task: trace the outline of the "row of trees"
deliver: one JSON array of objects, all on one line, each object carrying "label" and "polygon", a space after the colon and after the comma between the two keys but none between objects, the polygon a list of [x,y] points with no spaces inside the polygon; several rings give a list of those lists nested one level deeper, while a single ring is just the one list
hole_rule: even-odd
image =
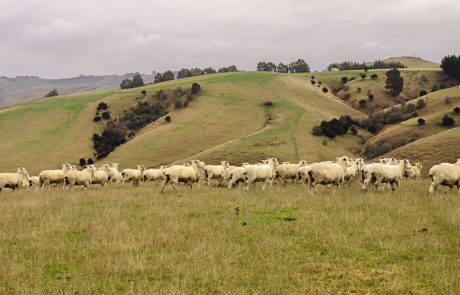
[{"label": "row of trees", "polygon": [[[235,65],[231,65],[231,66],[219,68],[217,71],[211,67],[203,68],[205,69],[195,68],[190,69],[186,68],[182,68],[177,74],[177,79],[181,79],[184,78],[204,75],[217,73],[234,72],[239,71]],[[156,73],[154,77],[154,83],[158,83],[173,80],[175,79],[175,75],[170,69],[162,73]]]},{"label": "row of trees", "polygon": [[140,87],[144,86],[144,82],[142,76],[138,73],[137,73],[133,76],[132,80],[128,78],[125,79],[121,81],[120,88],[122,89],[126,89]]},{"label": "row of trees", "polygon": [[335,68],[341,71],[348,70],[357,70],[380,69],[384,69],[401,68],[405,68],[405,66],[399,62],[387,62],[379,60],[375,60],[373,64],[369,65],[368,65],[364,62],[361,63],[352,61],[347,61],[336,63],[332,63],[326,68],[330,71]]},{"label": "row of trees", "polygon": [[280,62],[277,66],[274,62],[266,62],[264,61],[258,62],[257,67],[257,71],[279,72],[282,73],[306,73],[310,72],[310,68],[308,64],[302,59],[298,59],[297,61],[294,61],[289,64],[284,64]]}]

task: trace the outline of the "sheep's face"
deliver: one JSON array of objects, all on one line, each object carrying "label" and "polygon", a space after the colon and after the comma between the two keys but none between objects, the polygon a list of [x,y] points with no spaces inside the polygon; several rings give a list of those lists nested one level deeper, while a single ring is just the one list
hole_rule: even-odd
[{"label": "sheep's face", "polygon": [[228,161],[223,161],[222,160],[221,165],[227,168],[230,166]]},{"label": "sheep's face", "polygon": [[352,163],[348,157],[344,156],[343,157],[337,158],[336,157],[336,162],[344,167],[351,167],[352,165]]},{"label": "sheep's face", "polygon": [[410,163],[406,158],[405,160],[403,160],[404,165],[404,169],[411,169],[412,167]]},{"label": "sheep's face", "polygon": [[306,166],[307,165],[307,161],[303,160],[301,161],[299,161],[299,165],[302,166]]}]

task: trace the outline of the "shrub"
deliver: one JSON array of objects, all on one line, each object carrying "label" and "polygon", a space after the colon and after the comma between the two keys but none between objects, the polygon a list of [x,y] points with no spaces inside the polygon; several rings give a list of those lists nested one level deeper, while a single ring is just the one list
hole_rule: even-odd
[{"label": "shrub", "polygon": [[340,92],[338,91],[342,90],[342,87],[338,86],[336,88],[335,86],[332,90],[332,91],[334,94]]},{"label": "shrub", "polygon": [[344,84],[348,82],[348,77],[342,77],[341,80],[342,83]]},{"label": "shrub", "polygon": [[86,165],[86,159],[82,158],[80,158],[79,161],[79,165],[82,167]]},{"label": "shrub", "polygon": [[188,107],[188,102],[185,102],[183,105],[184,108]]},{"label": "shrub", "polygon": [[373,101],[374,99],[374,95],[372,94],[370,94],[368,95],[369,101]]},{"label": "shrub", "polygon": [[445,106],[446,105],[448,105],[452,102],[451,101],[450,97],[446,97],[444,101]]},{"label": "shrub", "polygon": [[375,74],[373,74],[369,77],[372,77],[370,78],[374,80],[378,78],[378,75],[374,73]]},{"label": "shrub", "polygon": [[322,82],[320,81],[317,82],[319,83],[317,84],[322,85]]},{"label": "shrub", "polygon": [[269,107],[273,105],[273,102],[271,101],[266,101],[261,104],[268,107]]},{"label": "shrub", "polygon": [[200,92],[201,90],[201,86],[197,83],[193,83],[191,88],[191,92],[192,94],[196,94]]},{"label": "shrub", "polygon": [[417,121],[418,125],[423,126],[425,125],[425,120],[423,118],[419,118]]},{"label": "shrub", "polygon": [[366,75],[364,74],[362,74],[360,75],[361,79],[365,79],[366,77]]},{"label": "shrub", "polygon": [[439,88],[438,84],[434,84],[431,90],[431,92],[434,92],[439,90]]},{"label": "shrub", "polygon": [[103,112],[102,115],[102,119],[107,120],[109,120],[111,117],[109,112]]},{"label": "shrub", "polygon": [[310,81],[312,85],[315,85],[316,81],[314,80],[312,80]]},{"label": "shrub", "polygon": [[123,79],[120,85],[121,90],[122,89],[126,89],[133,88],[133,81],[129,79]]},{"label": "shrub", "polygon": [[410,104],[407,104],[406,108],[406,112],[411,113],[415,111],[416,111],[417,108],[415,107],[417,106],[412,103],[408,103]]},{"label": "shrub", "polygon": [[45,96],[45,97],[49,97],[58,96],[59,95],[57,89],[53,88],[55,89],[50,90]]},{"label": "shrub", "polygon": [[453,108],[453,113],[457,115],[460,114],[460,107],[457,107]]},{"label": "shrub", "polygon": [[424,100],[423,99],[419,99],[416,104],[416,108],[419,110],[423,109],[424,107],[425,109],[426,104]]},{"label": "shrub", "polygon": [[314,126],[312,130],[312,134],[316,136],[321,136],[322,134],[322,130],[320,126]]},{"label": "shrub", "polygon": [[100,102],[97,107],[97,110],[104,110],[108,109],[108,105],[106,103],[102,102]]},{"label": "shrub", "polygon": [[359,107],[362,108],[366,108],[367,106],[367,100],[363,99],[359,101]]},{"label": "shrub", "polygon": [[87,160],[87,164],[90,165],[94,164],[94,162],[92,158],[88,158]]},{"label": "shrub", "polygon": [[171,117],[169,115],[165,117],[165,121],[168,123],[172,122],[171,121]]},{"label": "shrub", "polygon": [[323,87],[322,90],[325,94],[326,93],[328,92],[328,89],[325,87]]},{"label": "shrub", "polygon": [[145,96],[147,94],[146,90],[142,90],[141,93],[142,96]]},{"label": "shrub", "polygon": [[99,116],[95,116],[93,119],[94,122],[97,123],[101,121],[101,117]]},{"label": "shrub", "polygon": [[378,131],[377,127],[374,125],[369,125],[367,129],[368,131],[374,134]]},{"label": "shrub", "polygon": [[445,115],[442,119],[442,123],[441,121],[442,126],[451,126],[455,125],[455,122],[453,118],[447,115]]},{"label": "shrub", "polygon": [[423,90],[422,89],[419,93],[419,96],[423,96],[427,94],[427,91]]},{"label": "shrub", "polygon": [[359,93],[363,90],[359,87],[357,89],[358,94]]},{"label": "shrub", "polygon": [[191,93],[188,93],[186,96],[186,100],[189,102],[193,100],[194,97],[193,96]]},{"label": "shrub", "polygon": [[315,78],[315,76],[312,75],[311,78],[313,81]]},{"label": "shrub", "polygon": [[350,127],[352,128],[350,130],[353,135],[357,135],[358,134],[358,130],[354,127]]}]

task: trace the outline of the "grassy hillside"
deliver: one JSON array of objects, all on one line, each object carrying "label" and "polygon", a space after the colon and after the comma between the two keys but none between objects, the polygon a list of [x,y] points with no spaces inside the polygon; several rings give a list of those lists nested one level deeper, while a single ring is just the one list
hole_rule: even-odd
[{"label": "grassy hillside", "polygon": [[178,195],[168,191],[164,196],[158,193],[159,187],[151,184],[134,187],[125,185],[85,190],[76,189],[66,195],[60,190],[1,192],[0,219],[0,294],[113,294],[124,293],[147,294],[165,293],[184,294],[234,293],[277,294],[387,294],[458,294],[460,290],[460,202],[457,192],[427,196],[428,180],[414,182],[403,182],[397,193],[360,193],[357,185],[341,189],[336,197],[326,188],[317,195],[309,194],[301,186],[275,187],[266,193],[254,188],[248,194],[241,188],[229,190],[202,186],[192,194],[188,188],[180,187]]},{"label": "grassy hillside", "polygon": [[392,57],[382,60],[385,62],[399,62],[404,65],[408,68],[417,68],[424,69],[435,68],[439,68],[440,64],[436,62],[425,60],[419,57],[401,56],[403,57]]},{"label": "grassy hillside", "polygon": [[[314,160],[329,159],[341,154],[356,154],[359,150],[358,138],[350,135],[323,144],[323,139],[310,134],[311,128],[322,120],[347,114],[357,117],[363,116],[330,94],[325,94],[301,77],[271,73],[229,73],[183,79],[147,86],[141,88],[105,93],[83,94],[42,99],[4,109],[0,112],[0,129],[11,139],[0,144],[0,153],[13,155],[0,159],[2,171],[12,170],[19,165],[26,166],[33,174],[46,167],[56,167],[63,162],[77,162],[80,157],[92,157],[92,133],[100,131],[103,125],[92,122],[97,103],[103,101],[109,104],[113,118],[138,101],[143,89],[150,95],[161,89],[173,89],[179,86],[186,88],[197,81],[203,90],[196,100],[192,101],[187,108],[171,111],[172,123],[167,123],[161,119],[140,131],[132,140],[118,148],[102,162],[115,161],[124,166],[132,166],[139,163],[149,166],[182,161],[195,157],[214,163],[224,158],[233,162],[252,161],[272,155],[284,160],[296,161],[300,159]],[[261,104],[269,99],[274,105],[267,108]]]}]

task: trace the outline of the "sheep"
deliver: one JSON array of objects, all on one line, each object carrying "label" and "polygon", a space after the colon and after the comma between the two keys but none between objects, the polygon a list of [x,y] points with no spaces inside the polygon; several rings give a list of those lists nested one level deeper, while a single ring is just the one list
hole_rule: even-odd
[{"label": "sheep", "polygon": [[229,182],[231,180],[232,176],[232,171],[236,168],[238,167],[230,165],[226,170],[225,168],[223,175],[222,173],[222,177],[223,181],[225,181]]},{"label": "sheep", "polygon": [[190,166],[179,165],[175,165],[168,167],[163,170],[163,181],[160,193],[163,193],[166,185],[170,183],[174,190],[177,191],[176,186],[180,181],[189,185],[192,191],[194,191],[193,184],[198,182],[202,177],[202,173],[204,172],[205,166],[204,162],[197,160],[192,160]]},{"label": "sheep", "polygon": [[112,163],[110,164],[105,164],[99,169],[105,171],[108,175],[108,182],[112,184],[114,183],[116,184],[124,182],[123,181],[123,177],[122,175],[118,170],[119,163]]},{"label": "sheep", "polygon": [[364,164],[364,160],[361,158],[357,158],[359,159],[350,159],[352,165],[346,168],[344,175],[344,182],[351,186],[351,184],[359,174],[361,170],[362,165]]},{"label": "sheep", "polygon": [[403,177],[404,171],[411,168],[410,162],[407,160],[400,160],[398,165],[389,164],[375,163],[367,165],[364,170],[365,180],[362,186],[362,190],[366,192],[368,185],[373,181],[375,186],[380,191],[380,184],[387,182],[393,192],[395,189],[395,185],[399,186],[401,181]]},{"label": "sheep", "polygon": [[405,170],[404,174],[404,178],[407,179],[412,179],[414,180],[420,177],[421,172],[422,168],[422,163],[418,163],[420,162],[416,163],[409,169]]},{"label": "sheep", "polygon": [[148,169],[143,172],[143,180],[144,182],[149,181],[156,181],[162,179],[163,175],[163,169],[165,169],[165,166],[161,166],[157,169],[151,169],[153,168]]},{"label": "sheep", "polygon": [[311,167],[310,165],[306,165],[299,168],[296,173],[296,177],[294,181],[294,183],[295,183],[300,180],[303,185],[309,185],[310,183],[309,172]]},{"label": "sheep", "polygon": [[5,188],[9,188],[14,190],[26,187],[29,185],[30,177],[26,169],[22,167],[21,167],[19,168],[18,168],[16,173],[0,173],[0,191],[2,191],[4,187]]},{"label": "sheep", "polygon": [[334,195],[342,184],[344,180],[344,175],[347,168],[351,166],[351,162],[349,158],[345,156],[337,158],[335,162],[324,162],[316,163],[312,164],[308,172],[310,188],[316,193],[318,184],[327,185],[333,185],[333,189]]},{"label": "sheep", "polygon": [[108,174],[103,167],[102,167],[98,169],[93,165],[88,165],[88,167],[91,167],[94,171],[91,184],[100,184],[102,188],[109,180],[109,176]]},{"label": "sheep", "polygon": [[268,184],[268,188],[272,188],[272,183],[276,175],[276,168],[278,165],[277,159],[273,158],[269,158],[265,160],[260,164],[251,165],[247,165],[243,166],[246,170],[246,191],[249,191],[249,187],[251,183],[260,181],[264,182],[262,190],[266,190],[265,189]]},{"label": "sheep", "polygon": [[93,165],[88,165],[86,168],[80,171],[76,170],[70,170],[65,173],[64,180],[64,189],[67,190],[76,185],[81,185],[85,187],[85,188],[89,188],[89,187],[92,182],[93,177],[94,173],[98,169]]},{"label": "sheep", "polygon": [[133,185],[139,185],[143,178],[143,173],[145,169],[144,165],[136,165],[137,167],[137,169],[124,169],[121,174],[122,174],[124,183],[125,182],[129,182],[132,181],[133,183]]},{"label": "sheep", "polygon": [[298,164],[292,164],[288,162],[284,162],[278,166],[275,170],[276,174],[276,178],[278,178],[282,180],[284,185],[285,185],[287,180],[293,180],[294,182],[297,177],[297,173],[300,168],[307,165],[307,162],[304,160],[298,162]]},{"label": "sheep", "polygon": [[204,169],[206,180],[207,178],[207,185],[211,185],[211,180],[214,178],[219,180],[219,185],[221,185],[223,180],[223,176],[225,173],[226,169],[230,167],[229,162],[227,161],[222,161],[220,165],[206,165]]},{"label": "sheep", "polygon": [[64,177],[66,172],[72,170],[74,170],[74,166],[69,164],[63,164],[61,170],[46,170],[42,171],[39,175],[39,187],[48,187],[48,188],[53,184],[64,184]]},{"label": "sheep", "polygon": [[234,185],[238,185],[238,183],[247,181],[246,180],[246,168],[244,167],[233,167],[230,172],[229,174],[229,178],[230,180],[228,184],[228,188],[232,188]]},{"label": "sheep", "polygon": [[40,181],[38,176],[31,176],[29,182],[29,187],[34,188],[38,188],[40,184]]},{"label": "sheep", "polygon": [[429,171],[429,175],[432,180],[432,182],[429,189],[429,193],[434,193],[438,185],[447,186],[451,189],[456,185],[460,193],[460,159],[459,159],[455,164],[445,163],[438,164],[433,166]]}]

